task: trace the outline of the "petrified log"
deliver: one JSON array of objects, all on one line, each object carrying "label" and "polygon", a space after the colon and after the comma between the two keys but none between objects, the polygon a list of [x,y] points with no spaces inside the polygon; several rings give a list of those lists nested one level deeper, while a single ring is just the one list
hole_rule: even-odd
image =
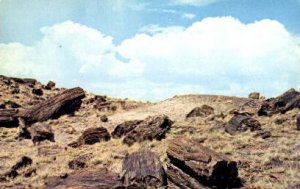
[{"label": "petrified log", "polygon": [[61,116],[61,115],[73,113],[75,111],[80,108],[81,103],[81,99],[85,97],[84,90],[78,87],[76,88],[70,89],[63,92],[38,104],[32,108],[22,112],[21,111],[19,116],[25,119],[27,123],[31,123],[40,121],[44,121],[50,118],[57,118]]},{"label": "petrified log", "polygon": [[0,109],[0,127],[6,127],[10,128],[14,127],[18,127],[19,121],[18,123],[18,119],[16,115],[17,115],[18,111],[17,109]]},{"label": "petrified log", "polygon": [[148,117],[127,134],[125,138],[123,139],[123,143],[128,144],[126,145],[131,145],[136,142],[141,142],[147,140],[155,140],[153,139],[159,140],[163,139],[165,137],[165,133],[170,129],[173,122],[165,115],[162,115],[158,116]]},{"label": "petrified log", "polygon": [[249,116],[243,115],[234,115],[225,126],[225,131],[232,135],[236,133],[237,132],[243,132],[249,129],[252,131],[261,130],[261,126],[259,122],[253,118]]},{"label": "petrified log", "polygon": [[80,137],[77,142],[76,142],[69,144],[69,146],[74,147],[78,147],[85,144],[90,145],[103,141],[107,141],[110,140],[111,137],[107,129],[103,127],[93,127],[85,130]]},{"label": "petrified log", "polygon": [[131,121],[126,121],[116,126],[116,127],[112,133],[111,133],[114,138],[119,138],[126,135],[129,132],[136,128],[138,124],[139,125],[142,121],[143,120],[133,120]]},{"label": "petrified log", "polygon": [[130,188],[145,188],[149,187],[158,188],[163,186],[166,185],[166,175],[161,163],[158,158],[154,153],[149,150],[143,150],[145,151],[141,151],[135,152],[125,157],[124,161],[123,162],[123,171],[124,175],[123,176],[124,186]]},{"label": "petrified log", "polygon": [[27,128],[30,136],[34,144],[35,144],[44,140],[48,140],[54,142],[54,133],[52,131],[51,126],[45,123],[36,123]]},{"label": "petrified log", "polygon": [[238,177],[238,173],[237,164],[235,161],[230,161],[229,158],[222,154],[213,151],[195,141],[184,138],[177,138],[170,142],[167,152],[167,155],[170,161],[167,173],[168,179],[176,185],[181,188],[199,188],[208,187],[215,188],[213,187],[222,188],[233,188],[241,186],[241,181]]},{"label": "petrified log", "polygon": [[125,187],[122,187],[122,183],[117,174],[110,172],[106,170],[102,169],[103,170],[84,170],[76,171],[70,174],[65,178],[57,177],[50,177],[46,179],[46,185],[48,189],[74,188],[87,189],[120,189]]},{"label": "petrified log", "polygon": [[25,167],[32,164],[32,159],[26,156],[24,156],[13,166],[12,166],[10,170],[6,173],[5,174],[6,177],[10,178],[14,178],[19,175],[18,170],[23,167]]},{"label": "petrified log", "polygon": [[291,89],[289,90],[283,94],[275,98],[272,98],[265,100],[263,104],[258,113],[258,115],[262,116],[263,115],[269,116],[278,113],[284,113],[295,108],[300,108],[300,92],[299,92],[294,89]]},{"label": "petrified log", "polygon": [[186,118],[197,117],[207,117],[209,115],[214,114],[214,108],[210,107],[212,106],[205,105],[200,106],[202,107],[197,107],[195,108],[190,112],[186,115]]}]

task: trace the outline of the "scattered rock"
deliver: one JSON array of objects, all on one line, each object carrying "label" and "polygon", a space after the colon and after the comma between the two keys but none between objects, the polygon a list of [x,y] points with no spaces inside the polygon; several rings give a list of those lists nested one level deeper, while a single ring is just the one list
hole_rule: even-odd
[{"label": "scattered rock", "polygon": [[119,179],[117,174],[108,171],[104,169],[100,169],[102,170],[94,170],[76,171],[68,175],[67,176],[66,178],[62,178],[58,176],[56,177],[50,177],[46,179],[46,188],[49,189],[73,188],[88,189],[119,189],[123,188],[121,180]]},{"label": "scattered rock", "polygon": [[101,121],[103,122],[107,122],[108,120],[108,119],[106,115],[102,115],[100,118]]},{"label": "scattered rock", "polygon": [[103,141],[107,141],[111,138],[109,133],[106,128],[102,127],[94,127],[86,129],[80,137],[77,142],[69,144],[69,146],[73,147],[77,147],[85,144],[90,145]]},{"label": "scattered rock", "polygon": [[39,88],[37,89],[32,89],[32,94],[34,94],[38,96],[42,96],[43,94],[43,90]]},{"label": "scattered rock", "polygon": [[0,109],[5,109],[6,107],[5,103],[0,103]]},{"label": "scattered rock", "polygon": [[280,116],[275,118],[274,122],[275,124],[280,125],[287,121],[288,119],[288,118],[281,115]]},{"label": "scattered rock", "polygon": [[257,114],[261,107],[262,106],[262,102],[257,100],[250,100],[248,101],[242,105],[240,107],[238,111],[238,114],[243,115],[252,115]]},{"label": "scattered rock", "polygon": [[19,175],[18,171],[19,169],[27,166],[32,164],[32,159],[26,156],[24,156],[13,166],[12,166],[10,170],[6,173],[5,172],[5,176],[10,178],[14,178]]},{"label": "scattered rock", "polygon": [[248,97],[248,98],[255,99],[259,99],[260,97],[260,93],[258,92],[253,92],[249,94]]},{"label": "scattered rock", "polygon": [[119,138],[126,135],[128,133],[137,127],[137,125],[138,125],[143,121],[141,120],[133,120],[131,121],[126,121],[116,126],[116,127],[112,133],[111,132],[112,136],[112,137],[117,138]]},{"label": "scattered rock", "polygon": [[259,122],[253,118],[249,116],[241,115],[234,115],[225,126],[225,131],[228,133],[232,135],[238,132],[243,132],[249,129],[252,131],[261,130],[261,126]]},{"label": "scattered rock", "polygon": [[222,154],[220,154],[205,147],[195,141],[184,138],[177,138],[170,142],[167,152],[167,155],[170,161],[168,165],[168,169],[167,174],[170,181],[176,185],[181,188],[202,188],[206,187],[215,188],[237,188],[242,186],[241,180],[238,176],[238,172],[237,163],[234,161],[230,161],[229,158]]},{"label": "scattered rock", "polygon": [[300,114],[296,116],[296,124],[297,130],[300,130]]},{"label": "scattered rock", "polygon": [[18,88],[14,88],[11,90],[11,94],[19,94],[20,93],[20,89]]},{"label": "scattered rock", "polygon": [[262,137],[260,138],[264,139],[268,138],[272,136],[271,132],[269,131],[258,130],[254,136],[255,137]]},{"label": "scattered rock", "polygon": [[77,157],[68,163],[69,168],[72,169],[76,170],[80,169],[85,168],[88,160],[89,160],[89,156],[85,155],[84,155]]},{"label": "scattered rock", "polygon": [[205,105],[200,106],[202,107],[197,107],[195,108],[190,112],[186,115],[186,118],[197,117],[206,117],[212,114],[214,114],[214,108],[210,107],[212,106]]},{"label": "scattered rock", "polygon": [[24,173],[24,177],[27,177],[25,178],[30,177],[35,174],[36,174],[36,168],[31,168],[27,169]]},{"label": "scattered rock", "polygon": [[50,118],[57,118],[65,114],[70,114],[79,109],[81,105],[81,99],[85,97],[85,95],[84,91],[80,88],[74,88],[72,89],[66,90],[60,94],[59,94],[40,103],[33,107],[33,108],[20,112],[19,116],[25,119],[27,123],[32,123],[40,121],[45,121]]},{"label": "scattered rock", "polygon": [[45,87],[45,89],[50,90],[56,87],[54,86],[56,85],[53,81],[49,81]]},{"label": "scattered rock", "polygon": [[294,89],[291,89],[289,90],[283,94],[275,98],[271,98],[264,101],[263,104],[258,113],[258,115],[263,116],[263,115],[268,116],[270,116],[277,113],[284,113],[295,108],[300,108],[300,92],[299,92]]},{"label": "scattered rock", "polygon": [[167,178],[164,170],[161,163],[158,158],[154,153],[149,150],[143,150],[145,151],[141,151],[135,152],[125,157],[124,161],[123,162],[123,170],[124,174],[122,178],[124,182],[125,187],[130,188],[147,188],[151,187],[154,188],[158,188],[163,186],[167,184]]},{"label": "scattered rock", "polygon": [[74,134],[76,131],[77,130],[72,127],[67,127],[69,128],[64,129],[65,132],[69,134]]},{"label": "scattered rock", "polygon": [[33,142],[35,144],[45,140],[48,140],[52,142],[55,142],[54,137],[54,133],[52,131],[51,126],[45,123],[36,123],[32,125],[28,128],[28,131]]},{"label": "scattered rock", "polygon": [[170,129],[173,122],[165,115],[162,115],[158,116],[152,116],[148,117],[144,120],[132,130],[126,134],[125,138],[123,139],[123,143],[128,144],[126,145],[131,145],[136,142],[141,142],[147,140],[155,140],[153,139],[159,140],[163,139],[165,137],[165,133]]}]

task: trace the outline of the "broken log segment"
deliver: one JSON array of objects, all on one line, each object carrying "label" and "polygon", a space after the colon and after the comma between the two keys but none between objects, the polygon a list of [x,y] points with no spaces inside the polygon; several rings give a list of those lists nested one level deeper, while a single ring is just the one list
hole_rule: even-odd
[{"label": "broken log segment", "polygon": [[9,128],[18,127],[18,119],[17,117],[18,109],[0,109],[0,127],[5,127]]},{"label": "broken log segment", "polygon": [[76,88],[68,89],[61,93],[38,104],[32,108],[19,113],[19,116],[25,119],[26,123],[31,123],[45,121],[50,118],[57,118],[61,116],[61,115],[68,114],[72,113],[80,108],[81,103],[81,99],[85,97],[85,95],[84,90],[78,87]]},{"label": "broken log segment", "polygon": [[173,123],[166,115],[160,115],[158,116],[152,116],[148,117],[139,124],[132,130],[125,135],[127,136],[123,139],[123,143],[128,144],[126,145],[131,145],[136,142],[141,142],[147,140],[151,140],[149,141],[156,139],[156,140],[160,140],[164,138],[166,133],[171,127]]},{"label": "broken log segment", "polygon": [[238,115],[234,115],[225,126],[225,131],[230,134],[232,135],[238,132],[244,132],[249,129],[250,131],[254,131],[261,130],[261,124],[255,119],[249,116],[245,115],[240,115],[236,114]]},{"label": "broken log segment", "polygon": [[[237,164],[235,161],[230,161],[230,159],[224,155],[216,152],[208,148],[203,146],[196,141],[183,138],[177,138],[170,142],[167,152],[167,155],[171,163],[168,166],[168,179],[176,185],[180,187],[196,188],[200,188],[205,186],[209,187],[226,188],[232,188],[241,186],[241,181],[238,177],[238,173]],[[181,185],[185,182],[185,186]]]},{"label": "broken log segment", "polygon": [[56,177],[50,177],[46,179],[46,188],[49,189],[75,188],[86,189],[120,189],[125,187],[122,187],[122,183],[117,174],[108,171],[104,169],[100,169],[102,170],[84,170],[76,171],[66,176],[66,178]]},{"label": "broken log segment", "polygon": [[130,188],[146,188],[150,187],[157,188],[161,187],[167,184],[166,181],[167,178],[164,170],[161,163],[155,153],[150,151],[151,150],[144,150],[142,151],[138,151],[126,156],[123,162],[123,174],[124,172],[123,178],[124,186]]},{"label": "broken log segment", "polygon": [[126,121],[116,126],[116,127],[112,133],[111,132],[112,137],[117,138],[119,138],[126,135],[129,132],[136,128],[138,124],[139,125],[142,121],[143,120],[134,120],[130,121]]}]

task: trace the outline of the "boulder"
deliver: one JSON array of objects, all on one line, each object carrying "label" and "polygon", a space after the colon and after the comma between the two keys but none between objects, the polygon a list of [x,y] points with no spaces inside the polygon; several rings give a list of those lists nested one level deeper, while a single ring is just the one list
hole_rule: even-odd
[{"label": "boulder", "polygon": [[112,133],[111,132],[112,137],[117,138],[119,138],[126,135],[128,133],[137,127],[137,125],[138,125],[143,121],[141,120],[134,120],[130,121],[126,121],[116,126],[116,127]]},{"label": "boulder", "polygon": [[122,187],[122,183],[117,174],[108,171],[104,169],[99,169],[101,170],[80,170],[61,177],[60,176],[48,177],[45,182],[46,186],[47,189],[58,189],[67,188],[72,189],[70,188],[85,189],[120,189],[125,187]]},{"label": "boulder", "polygon": [[45,123],[36,123],[27,128],[31,139],[32,139],[33,143],[35,144],[45,140],[48,140],[52,142],[55,142],[54,137],[54,133],[53,133],[50,125]]},{"label": "boulder", "polygon": [[258,92],[253,92],[249,94],[248,97],[248,98],[255,99],[259,99],[260,97],[260,93]]},{"label": "boulder", "polygon": [[122,142],[130,146],[131,145],[136,142],[141,142],[147,140],[155,140],[153,139],[159,140],[163,139],[165,137],[165,133],[170,129],[173,122],[165,115],[162,115],[158,116],[152,116],[148,117],[139,124],[132,130],[128,132]]},{"label": "boulder", "polygon": [[277,113],[284,113],[295,108],[300,108],[300,92],[299,92],[294,89],[291,89],[289,90],[283,94],[275,98],[271,98],[264,101],[258,113],[259,116],[270,116]]},{"label": "boulder", "polygon": [[237,188],[242,186],[241,180],[238,176],[238,170],[236,161],[231,161],[228,157],[223,154],[218,153],[204,146],[197,142],[197,141],[181,137],[182,138],[176,138],[170,142],[169,147],[168,145],[167,155],[169,159],[168,169],[167,173],[169,181],[173,183],[180,188],[203,188],[207,187],[212,188]]},{"label": "boulder", "polygon": [[259,122],[255,119],[249,116],[245,115],[234,115],[225,126],[225,131],[230,134],[232,135],[238,132],[243,132],[249,129],[252,131],[261,130],[261,126]]},{"label": "boulder", "polygon": [[212,114],[214,114],[214,108],[210,107],[212,106],[204,105],[200,106],[202,107],[197,107],[190,111],[186,116],[186,118],[197,117],[206,117]]},{"label": "boulder", "polygon": [[31,123],[45,121],[51,118],[55,119],[56,118],[60,117],[61,115],[70,114],[79,109],[81,105],[81,99],[85,97],[85,94],[82,88],[77,87],[72,89],[66,90],[63,92],[57,95],[39,103],[33,107],[29,109],[23,111],[19,113],[19,117],[22,117],[26,122],[27,123]]},{"label": "boulder", "polygon": [[123,175],[122,179],[124,182],[124,186],[127,188],[158,188],[166,185],[167,178],[164,170],[161,163],[158,158],[154,153],[149,150],[145,150],[141,151],[135,152],[125,157],[124,161],[123,162],[123,171],[124,175]]}]

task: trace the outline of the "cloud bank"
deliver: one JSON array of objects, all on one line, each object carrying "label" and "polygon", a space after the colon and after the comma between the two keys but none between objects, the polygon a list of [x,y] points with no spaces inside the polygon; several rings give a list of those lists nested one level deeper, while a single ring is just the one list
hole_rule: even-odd
[{"label": "cloud bank", "polygon": [[223,0],[171,0],[171,3],[177,5],[184,5],[199,6],[204,6],[215,3],[221,1],[225,1]]},{"label": "cloud bank", "polygon": [[300,42],[299,37],[291,35],[279,21],[265,19],[249,24],[245,24],[232,17],[216,17],[201,20],[186,28],[177,26],[167,27],[152,26],[143,28],[137,35],[118,44],[113,43],[113,37],[104,35],[102,32],[74,22],[68,21],[48,27],[40,28],[44,37],[33,46],[26,46],[18,43],[0,44],[0,74],[27,77],[34,77],[43,81],[53,80],[62,86],[69,87],[79,85],[90,91],[98,93],[121,97],[127,97],[146,100],[161,100],[176,94],[193,93],[211,93],[243,96],[252,91],[257,90],[268,96],[276,95],[291,87],[300,88]]}]

